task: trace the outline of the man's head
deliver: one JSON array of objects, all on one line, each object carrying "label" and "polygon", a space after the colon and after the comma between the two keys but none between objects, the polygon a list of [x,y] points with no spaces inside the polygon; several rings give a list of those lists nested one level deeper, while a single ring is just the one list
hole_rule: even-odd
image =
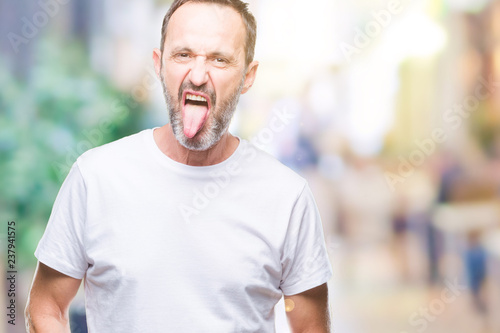
[{"label": "man's head", "polygon": [[257,27],[255,18],[252,13],[248,9],[248,4],[238,0],[175,0],[169,9],[164,18],[161,33],[161,44],[160,49],[163,53],[166,38],[168,25],[173,14],[178,9],[183,5],[190,2],[197,3],[214,4],[231,8],[241,15],[246,29],[245,45],[246,61],[247,66],[253,61],[256,41],[256,34]]},{"label": "man's head", "polygon": [[209,149],[216,144],[227,130],[240,96],[250,88],[254,81],[258,63],[252,61],[255,42],[255,21],[244,3],[238,0],[181,0],[175,1],[165,18],[162,30],[162,41],[161,50],[155,49],[153,56],[157,73],[161,80],[169,110],[171,125],[177,140],[188,149],[201,151]]}]

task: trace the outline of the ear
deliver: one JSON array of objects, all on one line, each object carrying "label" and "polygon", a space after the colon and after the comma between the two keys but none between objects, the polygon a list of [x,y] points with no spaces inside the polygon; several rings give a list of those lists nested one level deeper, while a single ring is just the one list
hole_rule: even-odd
[{"label": "ear", "polygon": [[160,77],[160,73],[162,66],[161,67],[162,61],[162,53],[160,49],[156,48],[153,51],[153,61],[155,69],[156,74],[159,79]]},{"label": "ear", "polygon": [[248,67],[247,72],[245,77],[244,86],[241,93],[242,94],[246,93],[251,87],[253,84],[255,80],[257,71],[259,64],[257,61],[253,61]]}]

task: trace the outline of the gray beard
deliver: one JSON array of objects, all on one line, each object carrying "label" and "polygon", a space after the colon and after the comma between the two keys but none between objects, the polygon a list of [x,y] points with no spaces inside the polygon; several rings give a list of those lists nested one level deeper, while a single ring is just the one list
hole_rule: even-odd
[{"label": "gray beard", "polygon": [[[164,96],[168,107],[170,123],[174,134],[178,142],[184,147],[193,151],[205,151],[209,149],[219,142],[223,135],[227,131],[237,106],[241,92],[244,86],[244,76],[239,86],[226,100],[222,101],[220,106],[216,109],[213,108],[209,117],[202,130],[192,138],[185,137],[182,118],[182,112],[178,105],[174,107],[173,99],[171,95],[167,90],[163,76],[161,76],[161,80]],[[181,101],[183,88],[180,90],[178,100]],[[213,98],[212,103],[216,100]]]}]

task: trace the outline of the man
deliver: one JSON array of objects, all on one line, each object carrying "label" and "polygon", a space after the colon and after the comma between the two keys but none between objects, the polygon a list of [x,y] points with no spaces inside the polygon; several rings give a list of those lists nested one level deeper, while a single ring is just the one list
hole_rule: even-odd
[{"label": "man", "polygon": [[255,79],[258,63],[253,61],[256,28],[254,18],[240,0],[181,0],[173,3],[163,22],[161,50],[155,49],[153,56],[156,71],[162,83],[169,110],[170,123],[160,128],[145,131],[89,151],[78,158],[60,190],[44,235],[35,253],[39,261],[26,309],[28,329],[32,332],[69,332],[68,308],[84,277],[89,332],[274,332],[274,305],[285,294],[288,318],[293,332],[329,332],[326,282],[332,277],[317,210],[306,181],[246,141],[233,136],[226,131],[240,95],[249,90]]}]

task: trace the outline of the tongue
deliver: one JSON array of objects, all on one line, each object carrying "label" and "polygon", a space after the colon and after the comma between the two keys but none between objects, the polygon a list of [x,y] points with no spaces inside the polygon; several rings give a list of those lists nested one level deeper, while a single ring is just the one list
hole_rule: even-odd
[{"label": "tongue", "polygon": [[186,104],[184,108],[183,117],[184,133],[188,138],[192,138],[200,131],[204,124],[207,118],[208,114],[208,107],[204,106],[194,105],[190,104]]}]

